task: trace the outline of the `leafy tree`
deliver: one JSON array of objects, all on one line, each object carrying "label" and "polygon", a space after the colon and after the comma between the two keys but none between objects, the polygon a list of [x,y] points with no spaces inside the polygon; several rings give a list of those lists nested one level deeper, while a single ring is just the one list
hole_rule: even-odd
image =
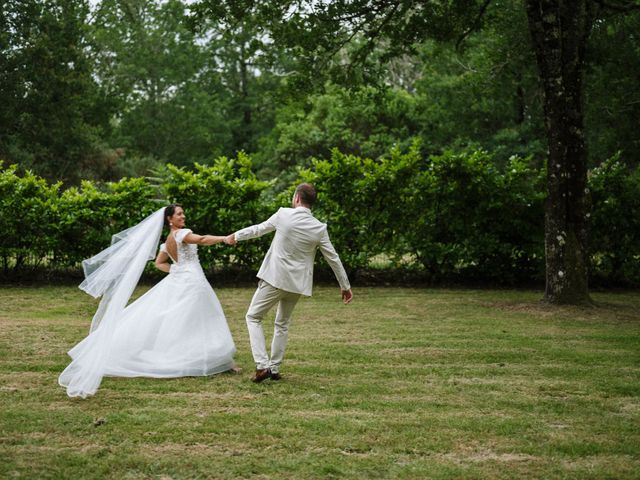
[{"label": "leafy tree", "polygon": [[640,9],[623,15],[611,13],[600,18],[594,25],[586,55],[585,91],[585,131],[588,142],[590,158],[590,166],[596,166],[619,151],[623,152],[627,164],[634,165],[640,164],[640,135],[637,127],[640,123],[640,91],[637,87],[640,68],[640,38],[637,33],[640,29]]},{"label": "leafy tree", "polygon": [[145,169],[167,161],[180,165],[187,165],[197,161],[205,161],[230,149],[231,131],[225,117],[223,89],[220,76],[208,66],[208,53],[185,23],[185,6],[178,0],[164,2],[136,0],[103,0],[96,11],[93,29],[99,64],[97,74],[105,88],[118,104],[117,113],[112,120],[114,126],[109,141],[114,147],[122,149],[119,161],[124,168],[143,174]]},{"label": "leafy tree", "polygon": [[0,11],[0,92],[3,104],[0,114],[0,156],[25,168],[31,168],[50,179],[60,179],[72,184],[103,160],[102,134],[108,123],[109,115],[109,103],[93,77],[93,63],[90,57],[86,21],[89,12],[88,1],[56,0],[39,1],[27,0],[19,2],[4,2]]},{"label": "leafy tree", "polygon": [[[278,72],[280,59],[278,51],[268,43],[250,10],[247,10],[238,21],[230,24],[222,22],[214,17],[203,17],[196,29],[207,40],[206,51],[210,68],[219,75],[225,97],[224,112],[232,136],[227,150],[233,154],[238,151],[255,152],[258,146],[258,139],[273,128],[275,108],[281,98],[279,89],[280,79]],[[215,12],[216,8],[215,3],[206,4],[206,11]]]},{"label": "leafy tree", "polygon": [[329,158],[334,148],[345,154],[377,159],[386,154],[396,145],[407,150],[418,131],[418,126],[414,119],[415,99],[404,90],[363,86],[356,89],[349,89],[333,84],[328,84],[324,92],[310,95],[306,100],[304,106],[299,103],[288,103],[278,110],[278,120],[267,141],[263,141],[259,156],[270,158],[276,170],[280,171],[299,166],[308,166],[312,158]]},{"label": "leafy tree", "polygon": [[547,173],[547,196],[545,212],[546,299],[555,303],[590,303],[588,292],[588,232],[591,207],[587,179],[588,154],[585,135],[584,80],[586,68],[586,50],[593,27],[612,12],[626,12],[640,8],[640,4],[636,2],[626,2],[590,0],[571,1],[563,0],[526,0],[525,4],[533,46],[536,56],[544,97],[544,117],[549,150]]},{"label": "leafy tree", "polygon": [[[297,165],[306,165],[312,156],[328,158],[332,148],[337,147],[343,152],[373,158],[388,152],[393,145],[408,146],[417,135],[422,139],[423,155],[438,154],[450,148],[463,149],[468,146],[479,146],[494,152],[493,159],[504,166],[512,155],[528,156],[533,154],[540,165],[545,152],[541,102],[533,52],[528,47],[527,17],[521,7],[509,3],[499,15],[489,11],[482,31],[468,39],[460,50],[450,43],[429,40],[418,46],[414,55],[405,55],[388,62],[388,68],[375,83],[363,86],[362,79],[351,79],[351,85],[344,86],[329,82],[319,86],[321,91],[280,107],[275,128],[263,142],[257,155],[277,160],[276,170]],[[379,48],[372,52],[366,63],[378,63],[382,54]]]},{"label": "leafy tree", "polygon": [[[531,35],[531,48],[536,57],[544,96],[544,122],[549,152],[547,174],[548,196],[545,209],[546,300],[552,303],[590,303],[587,281],[587,215],[589,211],[589,198],[586,186],[587,152],[584,135],[583,80],[585,68],[585,51],[594,22],[602,16],[604,9],[624,11],[640,7],[636,2],[585,0],[514,0],[514,4],[524,6]],[[458,43],[475,30],[480,29],[492,1],[454,0],[443,2],[345,0],[324,3],[281,0],[262,5],[261,16],[276,39],[291,48],[301,49],[299,70],[309,78],[327,71],[337,78],[350,79],[354,62],[366,66],[362,73],[365,79],[379,77],[383,62],[377,67],[366,63],[366,58],[380,45],[384,51],[380,59],[396,57],[415,50],[415,45],[431,38],[446,39],[458,36]],[[362,41],[346,62],[340,55],[355,37]],[[228,16],[236,16],[246,2],[232,2],[235,8],[227,11]],[[494,10],[498,12],[502,5],[495,4]]]},{"label": "leafy tree", "polygon": [[534,156],[541,166],[545,152],[541,102],[535,68],[535,58],[529,46],[524,10],[510,3],[502,5],[499,12],[487,10],[483,30],[469,37],[459,49],[450,43],[429,40],[419,47],[416,58],[421,66],[421,76],[415,81],[417,121],[421,126],[421,135],[428,153],[440,153],[448,149],[478,145],[494,153],[494,160],[504,166],[512,155]]}]

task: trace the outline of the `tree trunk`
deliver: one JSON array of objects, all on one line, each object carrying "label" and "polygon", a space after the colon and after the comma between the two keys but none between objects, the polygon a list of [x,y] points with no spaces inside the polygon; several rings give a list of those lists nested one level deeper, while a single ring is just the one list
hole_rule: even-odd
[{"label": "tree trunk", "polygon": [[526,111],[525,94],[524,89],[522,83],[523,83],[522,74],[519,72],[517,72],[516,77],[517,81],[516,92],[516,116],[515,123],[520,126],[524,123],[525,119]]},{"label": "tree trunk", "polygon": [[246,137],[242,139],[244,144],[248,146],[252,124],[252,112],[249,97],[249,77],[244,39],[241,44],[240,57],[239,61],[240,65],[241,102],[243,113],[243,133]]},{"label": "tree trunk", "polygon": [[557,304],[579,304],[590,303],[588,288],[588,227],[590,212],[590,198],[587,186],[587,149],[584,136],[583,89],[584,55],[593,20],[592,4],[590,0],[526,0],[528,21],[544,93],[544,106],[545,126],[548,140],[547,195],[545,210],[546,301]]}]

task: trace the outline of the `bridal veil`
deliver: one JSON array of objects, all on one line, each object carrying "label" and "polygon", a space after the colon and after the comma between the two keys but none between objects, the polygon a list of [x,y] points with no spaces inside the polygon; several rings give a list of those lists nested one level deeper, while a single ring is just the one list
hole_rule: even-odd
[{"label": "bridal veil", "polygon": [[71,397],[86,397],[96,392],[104,375],[105,367],[114,332],[125,308],[138,282],[147,262],[155,257],[164,221],[164,208],[161,208],[135,226],[113,235],[111,246],[83,262],[85,278],[79,288],[96,298],[103,297],[92,320],[90,334],[81,342],[69,351],[72,361],[59,377],[59,384],[67,389],[67,394]]}]

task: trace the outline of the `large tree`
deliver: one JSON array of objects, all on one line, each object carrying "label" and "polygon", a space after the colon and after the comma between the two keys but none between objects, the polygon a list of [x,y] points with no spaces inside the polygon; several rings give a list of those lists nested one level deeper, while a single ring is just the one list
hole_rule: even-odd
[{"label": "large tree", "polygon": [[544,115],[548,143],[547,192],[545,215],[546,297],[552,303],[583,303],[589,301],[588,288],[588,230],[590,210],[589,196],[587,188],[587,150],[584,132],[584,90],[583,86],[585,53],[597,6],[589,0],[526,0],[526,6],[533,47],[535,51],[544,93]]},{"label": "large tree", "polygon": [[261,7],[253,2],[228,2],[206,1],[192,7],[191,27],[205,40],[210,65],[221,77],[226,96],[226,118],[232,133],[231,153],[240,150],[252,153],[258,152],[262,138],[272,130],[275,122],[276,107],[282,103],[284,90],[280,88],[283,82],[283,75],[288,69],[289,59],[282,55],[281,49],[271,41],[264,28]]},{"label": "large tree", "polygon": [[609,0],[525,0],[532,45],[536,55],[540,79],[544,94],[544,114],[548,145],[547,180],[547,197],[545,211],[546,297],[551,303],[589,303],[588,286],[588,232],[591,209],[587,181],[587,167],[588,157],[585,124],[584,80],[586,65],[585,59],[590,36],[595,25],[611,14],[626,13],[640,8],[639,2]]},{"label": "large tree", "polygon": [[25,0],[18,2],[1,2],[0,8],[0,97],[2,104],[0,111],[0,159],[18,163],[25,168],[31,168],[49,179],[62,180],[75,184],[102,156],[101,136],[108,123],[109,113],[109,102],[100,89],[92,74],[93,68],[87,29],[89,6],[87,0],[49,0],[45,1]]},{"label": "large tree", "polygon": [[225,96],[220,76],[209,64],[206,49],[185,23],[185,6],[178,0],[161,1],[135,0],[104,0],[95,8],[92,29],[98,62],[95,74],[103,87],[119,106],[112,119],[112,127],[108,140],[112,147],[119,150],[119,166],[122,173],[144,174],[148,166],[169,161],[178,165],[209,161],[212,156],[228,153],[231,135],[225,114]]},{"label": "large tree", "polygon": [[[612,0],[514,0],[510,4],[525,9],[530,31],[530,46],[537,59],[540,83],[544,94],[544,119],[548,143],[547,178],[548,196],[545,209],[546,286],[545,299],[552,303],[590,303],[588,287],[588,221],[590,210],[589,193],[586,187],[587,165],[587,149],[584,132],[584,90],[585,54],[593,25],[607,12],[625,12],[639,7],[637,2]],[[337,0],[330,2],[280,0],[268,2],[245,1],[215,2],[218,6],[212,10],[220,19],[241,18],[248,8],[255,12],[256,5],[260,5],[260,15],[275,40],[289,47],[298,60],[298,70],[300,80],[320,78],[327,72],[334,78],[347,79],[354,76],[354,64],[367,67],[358,71],[362,80],[381,78],[386,60],[414,52],[416,46],[428,39],[454,40],[459,45],[475,31],[481,29],[487,15],[501,15],[502,4],[491,0],[450,0],[446,2],[406,0]],[[377,65],[365,60],[374,52],[384,51]],[[212,2],[202,1],[201,6]]]}]

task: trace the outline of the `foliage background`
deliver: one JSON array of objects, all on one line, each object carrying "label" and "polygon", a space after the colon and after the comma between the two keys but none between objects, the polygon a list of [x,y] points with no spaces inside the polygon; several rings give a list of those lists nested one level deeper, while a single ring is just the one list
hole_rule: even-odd
[{"label": "foliage background", "polygon": [[[542,278],[542,242],[546,140],[543,127],[542,98],[522,0],[489,3],[479,28],[459,42],[452,34],[474,9],[464,8],[425,27],[437,29],[403,46],[383,45],[368,50],[366,39],[356,35],[327,61],[309,56],[308,51],[330,47],[343,38],[327,39],[321,30],[295,30],[302,17],[289,17],[291,30],[269,31],[270,13],[287,2],[184,2],[177,0],[26,0],[1,4],[0,13],[0,158],[2,162],[0,201],[0,258],[5,276],[35,268],[69,269],[107,245],[111,234],[135,223],[163,202],[180,201],[188,210],[190,225],[199,232],[225,233],[263,219],[288,201],[292,184],[303,179],[316,183],[321,191],[317,214],[330,224],[332,238],[352,274],[374,267],[397,268],[431,281],[468,280],[513,284]],[[600,283],[637,284],[640,274],[638,243],[638,187],[640,95],[637,85],[640,55],[640,10],[631,8],[623,14],[601,13],[588,44],[585,84],[585,127],[589,143],[590,189],[592,196],[591,277]],[[205,267],[254,269],[269,241],[264,239],[229,250],[202,250]],[[366,50],[367,56],[358,65],[348,61]],[[275,35],[282,39],[295,34],[295,42],[274,42]]]},{"label": "foliage background", "polygon": [[[494,156],[486,151],[471,149],[424,158],[417,143],[404,154],[398,147],[379,160],[344,154],[335,148],[329,159],[314,159],[308,168],[299,169],[293,182],[285,189],[275,189],[274,183],[257,179],[250,157],[241,153],[236,158],[218,157],[211,166],[197,165],[192,169],[168,164],[155,172],[155,177],[126,178],[103,185],[84,180],[79,187],[63,188],[60,183],[51,184],[30,172],[20,176],[15,166],[0,168],[0,227],[5,233],[0,244],[0,256],[5,276],[12,277],[44,267],[51,270],[77,269],[80,260],[90,257],[110,244],[111,235],[136,223],[156,209],[171,202],[182,203],[187,213],[187,225],[198,233],[227,234],[248,225],[266,220],[277,208],[289,205],[294,186],[303,180],[315,183],[319,193],[314,215],[328,224],[331,238],[351,276],[373,270],[388,269],[428,282],[489,282],[495,284],[515,285],[543,279],[544,268],[543,233],[544,172],[532,167],[532,158],[511,157],[503,168],[497,168]],[[640,173],[615,156],[592,171],[588,182],[593,193],[591,277],[602,284],[633,285],[640,283]],[[242,242],[234,248],[201,248],[200,257],[206,270],[256,270],[270,243],[269,236],[256,241]]]},{"label": "foliage background", "polygon": [[[532,157],[537,168],[544,164],[546,149],[540,88],[522,0],[489,3],[480,28],[460,42],[443,32],[456,29],[457,17],[435,19],[432,27],[444,30],[407,45],[408,53],[389,55],[383,48],[371,50],[361,65],[350,64],[349,57],[364,47],[364,39],[356,36],[334,57],[321,63],[285,41],[273,42],[273,35],[296,35],[296,43],[321,46],[323,31],[269,32],[269,2],[182,2],[178,0],[26,0],[4,3],[0,11],[0,88],[4,104],[0,114],[0,159],[51,180],[79,186],[81,180],[114,181],[122,177],[148,175],[149,170],[168,163],[179,166],[211,165],[218,156],[234,157],[242,150],[252,157],[258,178],[288,186],[298,166],[308,167],[313,158],[330,159],[332,150],[374,159],[386,156],[394,146],[406,150],[419,138],[423,157],[472,148],[486,149],[500,168],[513,156]],[[640,95],[636,87],[640,61],[640,11],[631,9],[624,14],[602,13],[595,23],[588,50],[585,83],[586,127],[592,169],[621,151],[627,165],[636,166],[640,159]],[[300,19],[289,18],[292,27]]]}]

